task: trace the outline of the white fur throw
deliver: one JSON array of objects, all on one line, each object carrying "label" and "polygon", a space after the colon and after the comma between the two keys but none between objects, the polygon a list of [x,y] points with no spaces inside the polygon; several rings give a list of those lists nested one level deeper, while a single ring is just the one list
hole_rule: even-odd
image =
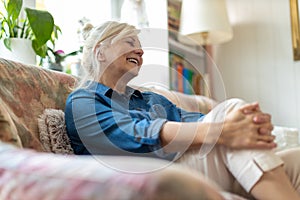
[{"label": "white fur throw", "polygon": [[38,118],[38,125],[40,137],[40,140],[46,151],[49,152],[57,153],[62,154],[72,154],[74,153],[72,148],[70,144],[70,141],[67,135],[65,121],[65,116],[63,111],[62,110],[52,109],[45,109],[43,114]]}]

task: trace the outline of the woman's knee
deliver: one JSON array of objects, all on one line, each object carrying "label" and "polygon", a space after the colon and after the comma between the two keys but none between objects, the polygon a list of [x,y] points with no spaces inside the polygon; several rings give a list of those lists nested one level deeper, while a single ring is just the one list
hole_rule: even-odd
[{"label": "woman's knee", "polygon": [[237,109],[241,107],[246,104],[246,101],[242,100],[244,99],[237,98],[233,98],[229,99],[225,101],[227,109],[228,110]]},{"label": "woman's knee", "polygon": [[222,102],[219,104],[214,108],[204,117],[203,121],[206,122],[215,122],[224,121],[226,114],[228,114],[228,113],[238,109],[242,106],[246,104],[247,103],[243,100],[238,98],[232,98]]}]

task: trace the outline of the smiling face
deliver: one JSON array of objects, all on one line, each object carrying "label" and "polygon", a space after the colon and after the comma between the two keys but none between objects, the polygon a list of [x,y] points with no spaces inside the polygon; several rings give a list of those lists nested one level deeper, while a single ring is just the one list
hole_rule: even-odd
[{"label": "smiling face", "polygon": [[139,40],[137,36],[135,35],[131,35],[133,36],[125,36],[125,37],[114,42],[110,45],[107,46],[104,51],[104,58],[103,63],[105,63],[106,68],[110,73],[114,73],[115,76],[120,77],[125,77],[131,79],[136,76],[137,76],[141,66],[143,63],[143,59],[142,57],[144,52],[141,48],[141,45]]}]

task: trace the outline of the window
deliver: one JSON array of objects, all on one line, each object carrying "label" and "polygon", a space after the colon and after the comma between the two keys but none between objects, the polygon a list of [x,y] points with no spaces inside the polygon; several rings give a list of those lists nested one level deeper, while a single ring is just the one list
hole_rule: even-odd
[{"label": "window", "polygon": [[61,33],[55,47],[56,50],[61,49],[67,53],[79,49],[80,45],[80,36],[79,32],[81,28],[80,20],[89,20],[93,25],[97,25],[108,20],[112,19],[111,12],[111,1],[107,0],[86,0],[82,1],[74,0],[36,0],[36,7],[39,9],[47,10],[53,15],[55,23],[61,28],[62,34]]}]

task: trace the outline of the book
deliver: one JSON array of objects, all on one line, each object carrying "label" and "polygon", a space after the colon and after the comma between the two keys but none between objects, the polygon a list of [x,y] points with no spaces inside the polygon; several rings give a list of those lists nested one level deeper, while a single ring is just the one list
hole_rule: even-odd
[{"label": "book", "polygon": [[194,93],[198,95],[202,95],[204,94],[203,87],[203,82],[204,84],[203,78],[201,74],[195,74],[193,77],[193,85]]},{"label": "book", "polygon": [[178,0],[169,0],[167,1],[168,5],[167,9],[168,11],[168,25],[169,35],[174,38],[176,38],[176,36],[179,30],[180,25],[180,21],[181,11],[182,2]]},{"label": "book", "polygon": [[183,77],[183,92],[187,94],[194,94],[193,84],[193,80],[194,72],[192,70],[185,67],[183,67],[183,73],[182,71]]},{"label": "book", "polygon": [[177,54],[173,53],[170,52],[169,55],[169,72],[170,89],[173,90],[178,91],[178,84],[179,86],[178,79],[178,74],[177,67],[179,63],[182,63],[183,59],[182,57]]},{"label": "book", "polygon": [[177,91],[183,93],[184,93],[184,85],[183,87],[184,83],[183,71],[184,69],[183,64],[180,62],[179,61],[176,65],[177,77]]},{"label": "book", "polygon": [[172,53],[169,53],[169,79],[170,89],[176,91],[177,91],[178,87],[177,89],[178,82],[177,84],[177,75],[176,64],[175,59],[176,61],[176,55]]}]

